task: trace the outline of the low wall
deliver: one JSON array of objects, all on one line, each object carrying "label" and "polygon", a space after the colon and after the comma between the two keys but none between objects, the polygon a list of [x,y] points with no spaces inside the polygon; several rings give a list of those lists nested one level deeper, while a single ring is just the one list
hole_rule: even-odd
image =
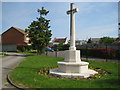
[{"label": "low wall", "polygon": [[44,55],[56,57],[63,57],[64,59],[65,55],[65,52],[63,51],[58,51],[60,52],[53,51],[55,52],[44,52],[46,53],[42,55]]}]

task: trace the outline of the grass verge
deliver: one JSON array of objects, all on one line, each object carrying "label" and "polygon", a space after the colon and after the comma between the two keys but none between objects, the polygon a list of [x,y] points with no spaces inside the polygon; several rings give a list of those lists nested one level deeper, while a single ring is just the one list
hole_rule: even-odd
[{"label": "grass verge", "polygon": [[11,79],[14,83],[23,87],[34,88],[120,88],[119,78],[119,74],[118,72],[119,68],[118,68],[120,64],[118,63],[109,62],[97,61],[87,61],[91,64],[88,66],[90,66],[103,69],[111,73],[110,75],[107,75],[100,78],[89,80],[73,80],[62,78],[54,78],[46,76],[40,75],[38,73],[39,70],[44,67],[44,68],[51,67],[57,67],[57,61],[61,61],[65,60],[63,58],[59,58],[46,56],[30,56],[26,58],[19,64],[19,66],[14,69],[10,74],[10,77]]},{"label": "grass verge", "polygon": [[2,58],[6,56],[8,56],[8,54],[7,54],[3,52],[4,53],[0,53],[0,58]]}]

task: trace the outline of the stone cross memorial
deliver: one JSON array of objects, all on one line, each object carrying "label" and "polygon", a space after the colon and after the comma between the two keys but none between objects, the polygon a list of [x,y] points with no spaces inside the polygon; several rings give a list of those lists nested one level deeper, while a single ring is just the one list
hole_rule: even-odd
[{"label": "stone cross memorial", "polygon": [[78,8],[75,8],[74,10],[74,3],[71,3],[70,6],[70,10],[66,12],[68,13],[66,14],[70,14],[70,45],[69,50],[67,50],[63,53],[65,53],[65,60],[62,62],[57,62],[58,66],[58,69],[51,69],[50,72],[51,74],[63,77],[67,77],[71,78],[70,77],[74,78],[78,77],[85,78],[90,77],[88,76],[93,75],[99,73],[93,70],[89,69],[88,68],[89,63],[87,62],[85,62],[81,61],[80,56],[80,50],[76,50],[75,43],[75,13],[78,12]]},{"label": "stone cross memorial", "polygon": [[68,12],[67,10],[67,14],[70,14],[70,50],[76,50],[75,43],[75,14],[73,14],[79,11],[78,8],[72,9],[75,7],[73,5],[75,4],[71,3],[71,8]]}]

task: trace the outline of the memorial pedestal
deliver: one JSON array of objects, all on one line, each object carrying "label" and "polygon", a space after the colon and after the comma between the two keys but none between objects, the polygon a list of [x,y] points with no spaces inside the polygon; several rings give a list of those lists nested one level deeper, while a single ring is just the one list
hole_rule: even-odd
[{"label": "memorial pedestal", "polygon": [[58,64],[58,69],[51,69],[50,72],[51,74],[63,77],[75,77],[73,78],[79,77],[86,78],[90,76],[91,75],[97,74],[97,72],[93,70],[88,69],[89,62],[88,64],[88,62],[84,62],[80,60],[80,51],[78,50],[68,50],[66,51],[65,52],[65,58],[64,62],[60,62],[56,63]]}]

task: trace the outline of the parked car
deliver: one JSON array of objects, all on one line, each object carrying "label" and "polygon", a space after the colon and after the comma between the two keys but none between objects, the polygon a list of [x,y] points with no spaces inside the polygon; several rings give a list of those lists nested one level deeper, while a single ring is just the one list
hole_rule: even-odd
[{"label": "parked car", "polygon": [[50,48],[45,48],[45,51],[48,51],[53,52],[55,50]]}]

